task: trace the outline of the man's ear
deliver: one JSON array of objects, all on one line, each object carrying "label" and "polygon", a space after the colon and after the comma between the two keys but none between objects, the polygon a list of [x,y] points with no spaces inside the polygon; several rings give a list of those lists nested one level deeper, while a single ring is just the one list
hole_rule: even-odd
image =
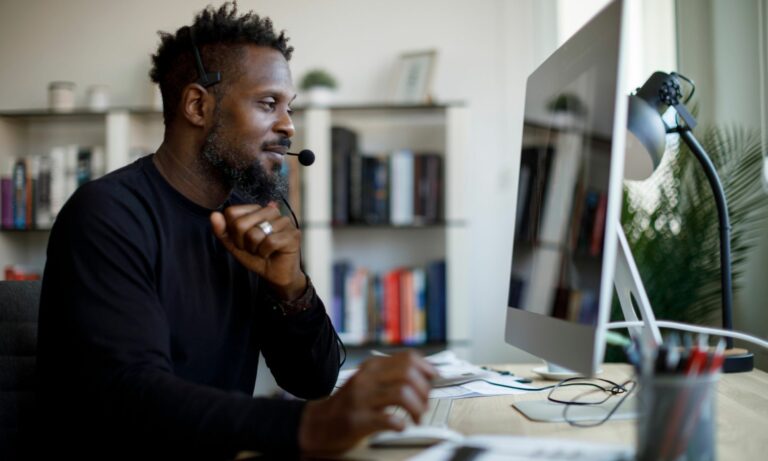
[{"label": "man's ear", "polygon": [[193,83],[186,86],[183,90],[181,100],[181,113],[188,122],[195,126],[203,128],[210,124],[213,116],[215,102],[215,98],[213,92],[196,83]]}]

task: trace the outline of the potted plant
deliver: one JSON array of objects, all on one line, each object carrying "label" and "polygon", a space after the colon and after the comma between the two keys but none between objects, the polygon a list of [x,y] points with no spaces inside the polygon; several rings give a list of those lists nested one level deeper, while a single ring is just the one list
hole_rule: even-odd
[{"label": "potted plant", "polygon": [[308,103],[312,105],[327,105],[331,103],[333,99],[333,93],[337,86],[337,83],[333,76],[321,69],[314,69],[307,72],[302,79],[300,85],[300,89],[306,93]]},{"label": "potted plant", "polygon": [[[701,166],[685,144],[679,141],[669,147],[659,168],[645,181],[625,181],[622,215],[622,224],[656,317],[660,319],[694,323],[719,322],[721,310],[719,239],[716,204]],[[727,197],[732,228],[731,252],[734,295],[738,292],[749,254],[756,246],[768,223],[768,209],[765,205],[766,193],[761,184],[763,153],[760,133],[736,127],[728,128],[709,127],[699,129],[701,142],[718,171]],[[621,351],[609,350],[606,355],[606,361],[622,360]],[[623,318],[618,303],[614,302],[612,318]]]},{"label": "potted plant", "polygon": [[546,107],[550,113],[552,118],[552,126],[560,128],[571,128],[578,125],[578,121],[586,114],[586,108],[584,104],[581,100],[578,95],[571,93],[561,93],[556,96],[547,102]]}]

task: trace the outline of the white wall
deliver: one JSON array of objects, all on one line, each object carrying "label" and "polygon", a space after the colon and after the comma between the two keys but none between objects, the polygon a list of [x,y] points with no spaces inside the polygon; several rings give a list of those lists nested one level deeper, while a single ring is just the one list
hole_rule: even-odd
[{"label": "white wall", "polygon": [[[766,21],[766,16],[759,14],[768,4],[765,0],[742,0],[735,2],[724,0],[680,0],[678,5],[680,22],[680,70],[686,75],[696,80],[700,107],[700,119],[706,124],[722,126],[735,126],[763,131],[763,140],[768,139],[768,121],[764,119],[768,104],[761,96],[761,81],[766,82],[768,69],[759,65],[768,59],[765,48],[760,47],[760,21]],[[768,287],[765,282],[768,269],[768,226],[766,226],[761,239],[748,257],[743,277],[734,281],[742,289],[735,295],[733,319],[735,328],[764,338],[768,337],[768,310],[766,306]],[[753,346],[746,346],[756,355],[756,367],[763,369],[768,368],[768,352]],[[768,207],[768,195],[764,195],[763,207]]]},{"label": "white wall", "polygon": [[[241,10],[253,9],[272,18],[278,29],[286,29],[296,50],[291,64],[297,80],[307,69],[320,66],[329,70],[340,79],[339,102],[364,103],[387,98],[397,57],[403,51],[436,48],[440,53],[434,91],[438,101],[466,101],[471,109],[470,143],[467,200],[470,205],[471,241],[476,243],[468,261],[472,294],[472,359],[482,362],[503,362],[527,357],[504,344],[503,337],[515,197],[525,78],[570,32],[576,30],[607,1],[595,0],[585,3],[572,0],[240,0]],[[0,110],[46,107],[46,85],[53,80],[76,81],[81,100],[89,84],[105,83],[111,86],[113,105],[130,106],[149,105],[153,94],[148,80],[149,58],[157,46],[157,30],[173,31],[188,22],[210,0],[134,0],[130,2],[97,0],[1,0],[0,15]],[[640,31],[665,37],[664,26],[645,18],[670,14],[672,0],[647,0],[637,18]],[[668,58],[649,52],[638,58],[646,68],[670,68]]]},{"label": "white wall", "polygon": [[[474,346],[473,359],[480,361],[510,361],[511,349],[502,342],[513,222],[510,207],[514,200],[525,79],[536,63],[554,49],[555,20],[552,14],[554,1],[518,0],[390,0],[386,1],[336,0],[273,0],[239,1],[241,9],[252,9],[272,18],[278,28],[287,30],[295,49],[292,66],[296,80],[308,68],[322,66],[340,78],[339,102],[367,102],[386,99],[398,54],[404,51],[437,48],[440,54],[434,90],[438,101],[466,101],[472,110],[467,197],[470,206],[471,240],[476,243],[469,262],[471,277]],[[157,30],[171,31],[191,21],[193,14],[207,4],[208,0],[134,0],[130,2],[94,0],[2,0],[0,10],[0,110],[46,107],[46,85],[53,80],[76,81],[81,100],[88,85],[103,82],[111,86],[113,105],[130,106],[150,104],[151,89],[147,75],[150,55],[157,48]]]}]

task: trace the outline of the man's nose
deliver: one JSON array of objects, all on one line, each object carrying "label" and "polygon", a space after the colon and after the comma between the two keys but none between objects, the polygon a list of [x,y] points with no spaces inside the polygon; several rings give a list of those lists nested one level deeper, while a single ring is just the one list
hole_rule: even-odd
[{"label": "man's nose", "polygon": [[277,132],[288,138],[292,138],[295,133],[295,128],[293,124],[292,119],[290,115],[287,110],[282,112],[278,119],[273,128]]}]

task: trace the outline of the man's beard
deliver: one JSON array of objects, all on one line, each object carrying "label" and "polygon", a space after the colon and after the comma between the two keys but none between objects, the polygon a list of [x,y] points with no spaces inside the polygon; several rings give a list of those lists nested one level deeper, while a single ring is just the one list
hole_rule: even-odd
[{"label": "man's beard", "polygon": [[271,202],[280,201],[287,195],[288,185],[286,177],[280,174],[280,165],[276,164],[272,171],[267,171],[259,161],[249,161],[245,150],[239,146],[228,146],[220,137],[221,122],[217,121],[206,138],[201,150],[201,156],[224,182],[226,186],[233,189],[238,193],[249,203],[254,203],[265,206]]}]

